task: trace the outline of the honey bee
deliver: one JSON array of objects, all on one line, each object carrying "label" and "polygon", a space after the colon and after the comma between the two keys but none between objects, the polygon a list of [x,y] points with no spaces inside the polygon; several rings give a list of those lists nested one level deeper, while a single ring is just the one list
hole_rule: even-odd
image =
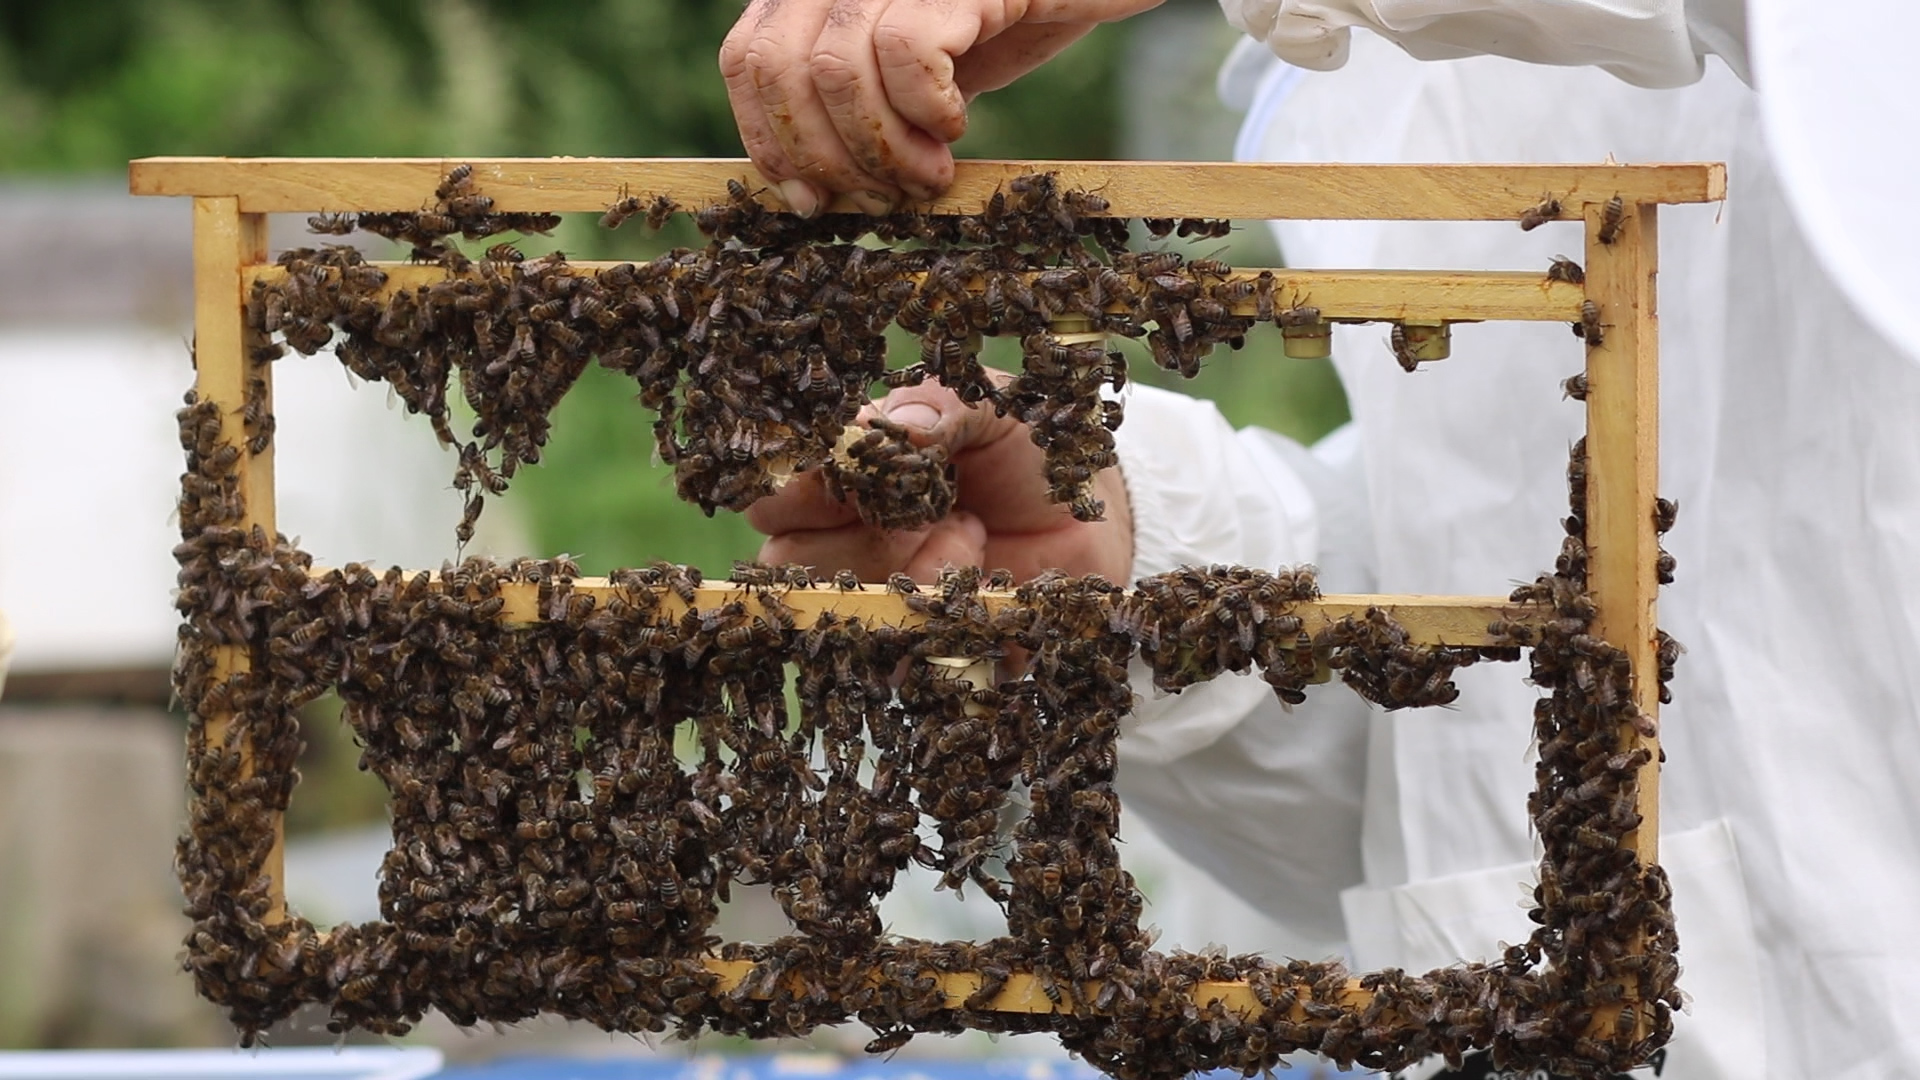
[{"label": "honey bee", "polygon": [[339,994],[342,1001],[355,1002],[363,1001],[371,997],[380,984],[381,980],[380,976],[371,974],[357,977],[347,981],[340,987]]},{"label": "honey bee", "polygon": [[[1574,840],[1582,846],[1604,850],[1612,850],[1618,847],[1618,838],[1602,832],[1589,826],[1581,825],[1574,830]],[[1604,904],[1606,898],[1601,898]]]},{"label": "honey bee", "polygon": [[1410,373],[1416,371],[1420,363],[1407,339],[1405,327],[1395,322],[1391,327],[1389,340],[1390,348],[1396,360],[1403,370]]},{"label": "honey bee", "polygon": [[1584,300],[1581,306],[1581,322],[1572,325],[1576,336],[1582,337],[1588,347],[1598,347],[1604,342],[1604,328],[1600,321],[1601,312],[1598,304],[1592,300]]},{"label": "honey bee", "polygon": [[889,1054],[899,1049],[912,1039],[915,1033],[911,1027],[900,1027],[881,1033],[877,1037],[866,1044],[865,1051],[870,1054]]},{"label": "honey bee", "polygon": [[1677,520],[1678,506],[1677,501],[1664,498],[1655,498],[1653,517],[1656,532],[1664,534],[1672,529]]},{"label": "honey bee", "polygon": [[646,221],[648,227],[656,231],[664,227],[671,217],[680,208],[666,195],[656,195],[647,208]]},{"label": "honey bee", "polygon": [[1223,219],[1182,219],[1175,232],[1181,237],[1193,237],[1216,239],[1228,236],[1232,229],[1232,221]]},{"label": "honey bee", "polygon": [[[488,196],[476,194],[458,195],[445,201],[447,213],[461,222],[461,231],[471,234],[485,235],[495,230],[487,225],[474,223],[470,220],[490,213],[495,201]],[[516,216],[515,224],[526,224]]]},{"label": "honey bee", "polygon": [[610,230],[617,229],[629,219],[643,210],[645,203],[640,197],[629,195],[624,196],[611,204],[604,214],[600,223],[602,227]]},{"label": "honey bee", "polygon": [[435,198],[443,203],[470,190],[473,169],[470,164],[463,163],[455,166],[448,172],[436,189]]},{"label": "honey bee", "polygon": [[1585,274],[1583,269],[1578,263],[1563,255],[1554,256],[1547,274],[1547,280],[1565,282],[1576,285],[1582,285],[1585,281]]},{"label": "honey bee", "polygon": [[350,213],[323,213],[310,216],[307,220],[309,230],[314,233],[325,235],[348,235],[358,228],[358,216]]},{"label": "honey bee", "polygon": [[549,323],[544,328],[544,332],[569,353],[578,355],[586,349],[586,339],[579,331],[562,323]]},{"label": "honey bee", "polygon": [[1603,244],[1610,245],[1614,243],[1623,224],[1625,208],[1623,198],[1617,194],[1604,205],[1601,219],[1596,238]]},{"label": "honey bee", "polygon": [[1520,217],[1520,228],[1525,231],[1530,231],[1558,218],[1562,213],[1563,205],[1557,197],[1547,194],[1536,204],[1526,209]]}]

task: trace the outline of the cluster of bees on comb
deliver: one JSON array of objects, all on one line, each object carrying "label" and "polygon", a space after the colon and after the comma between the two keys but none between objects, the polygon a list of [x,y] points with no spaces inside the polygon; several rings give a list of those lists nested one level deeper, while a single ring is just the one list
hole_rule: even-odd
[{"label": "cluster of bees on comb", "polygon": [[821,466],[829,493],[845,502],[850,499],[864,522],[880,528],[901,529],[918,527],[943,518],[952,509],[958,494],[943,445],[916,446],[906,428],[881,418],[870,419],[864,431],[849,431],[843,448]]},{"label": "cluster of bees on comb", "polygon": [[[1093,475],[1115,464],[1112,433],[1123,416],[1120,401],[1101,392],[1126,384],[1125,356],[1105,347],[1106,336],[1145,337],[1158,363],[1191,376],[1216,343],[1239,344],[1254,323],[1317,318],[1312,309],[1284,305],[1271,274],[1235,280],[1224,262],[1126,250],[1128,228],[1097,194],[1061,190],[1050,175],[1016,177],[978,216],[828,215],[811,222],[767,210],[737,181],[727,201],[692,212],[709,244],[590,272],[574,270],[559,254],[527,260],[509,243],[494,244],[475,260],[452,240],[552,230],[554,215],[496,212],[462,165],[441,183],[433,209],[417,213],[325,214],[311,220],[317,231],[339,234],[359,227],[411,245],[414,260],[446,266],[447,278],[418,288],[390,286],[389,275],[346,243],[288,250],[279,260],[284,274],[257,280],[249,301],[249,349],[268,360],[289,348],[309,356],[335,340],[341,361],[363,378],[387,381],[411,410],[428,415],[441,441],[459,450],[458,486],[470,493],[465,538],[487,495],[501,492],[519,467],[539,460],[552,406],[592,359],[634,378],[682,497],[707,509],[742,510],[796,472],[825,465],[875,385],[902,386],[934,378],[964,398],[1020,418],[1042,448],[1050,493],[1082,520],[1096,520],[1104,509],[1091,492]],[[908,525],[935,520],[938,483],[890,477],[939,470],[940,463],[909,457],[890,458],[863,496],[883,504],[868,519]],[[978,356],[985,335],[1012,335],[1022,342],[1023,371],[1007,380],[992,379]],[[611,206],[602,223],[616,228],[638,217],[656,226],[681,209],[665,198],[626,195]],[[920,338],[920,360],[890,372],[885,332],[897,326]],[[476,417],[470,437],[455,433],[449,418],[448,383],[455,376]],[[1207,236],[1223,235],[1225,222],[1180,222],[1161,225]],[[1250,301],[1256,314],[1235,316],[1230,307]],[[894,247],[877,248],[858,242],[869,236]]]},{"label": "cluster of bees on comb", "polygon": [[[850,574],[816,582],[806,568],[739,564],[718,593],[691,567],[657,564],[585,589],[569,560],[466,561],[433,575],[350,565],[322,573],[294,543],[246,525],[241,452],[271,442],[272,418],[252,393],[236,438],[217,405],[190,394],[178,420],[184,450],[178,692],[190,710],[191,812],[177,860],[192,921],[185,966],[251,1042],[303,1003],[324,1005],[335,1028],[401,1034],[433,1008],[464,1026],[554,1013],[617,1031],[793,1036],[858,1019],[883,1053],[924,1032],[1048,1032],[1113,1077],[1146,1080],[1230,1067],[1250,1076],[1301,1050],[1376,1070],[1490,1047],[1501,1065],[1596,1076],[1641,1062],[1669,1037],[1678,971],[1666,879],[1626,847],[1643,753],[1618,751],[1621,730],[1648,723],[1632,705],[1626,654],[1591,637],[1584,557],[1584,448],[1575,448],[1567,546],[1555,571],[1514,594],[1554,617],[1492,628],[1500,644],[1480,649],[1419,646],[1386,612],[1310,626],[1311,569],[1185,568],[1122,587],[1101,579],[948,570],[937,583],[887,582],[912,619],[896,624],[799,601],[864,589]],[[449,270],[445,282],[399,290],[346,246],[296,252],[250,296],[248,346],[256,367],[338,336],[341,363],[386,383],[460,452],[459,482],[480,499],[538,458],[552,406],[592,357],[636,377],[684,494],[709,507],[742,507],[773,487],[774,469],[818,467],[887,528],[946,512],[945,463],[884,423],[845,435],[871,383],[932,378],[1034,424],[1057,499],[1090,515],[1082,471],[1109,465],[1121,361],[1054,330],[1058,322],[1147,338],[1173,368],[1252,325],[1223,309],[1266,286],[1170,256],[1125,252],[1125,224],[1092,215],[1098,198],[1025,177],[977,217],[800,220],[763,210],[743,189],[696,214],[709,248],[580,275],[559,258],[461,257],[449,237],[549,224],[495,215],[458,168],[437,192],[438,210],[373,220]],[[1259,673],[1290,706],[1326,671],[1388,709],[1450,703],[1457,666],[1528,651],[1539,686],[1540,786],[1529,809],[1546,846],[1532,937],[1493,962],[1353,978],[1341,964],[1152,950],[1139,889],[1119,861],[1116,739],[1134,703],[1130,664],[1172,692],[1225,673]],[[380,874],[381,921],[323,929],[276,907],[267,862],[296,779],[301,707],[336,692],[370,769],[391,792],[394,842]],[[1001,908],[1007,933],[980,943],[910,940],[886,934],[876,905],[915,864]],[[714,919],[736,887],[769,887],[793,932],[758,945],[719,940]],[[978,334],[1021,333],[1026,369],[999,382],[978,366]],[[920,363],[888,373],[881,334],[895,322],[924,335]],[[453,433],[445,395],[455,373],[477,419],[468,439]],[[1259,1008],[1249,1012],[1199,992],[1212,981],[1245,982]],[[623,195],[608,222],[675,212],[665,201]],[[1020,984],[1037,987],[1050,1011],[1004,1008]],[[914,248],[875,250],[850,242],[864,232]],[[1662,638],[1662,687],[1678,649]]]}]

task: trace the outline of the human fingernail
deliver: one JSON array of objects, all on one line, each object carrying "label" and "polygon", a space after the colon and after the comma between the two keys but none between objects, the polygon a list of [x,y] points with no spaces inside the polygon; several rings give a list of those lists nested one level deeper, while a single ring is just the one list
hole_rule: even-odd
[{"label": "human fingernail", "polygon": [[917,402],[899,404],[887,412],[886,417],[889,421],[910,428],[929,432],[941,419],[941,413],[930,405]]},{"label": "human fingernail", "polygon": [[850,198],[864,213],[877,216],[889,214],[893,209],[893,201],[884,194],[870,191],[858,191],[851,193]]},{"label": "human fingernail", "polygon": [[811,218],[820,210],[821,198],[811,184],[797,179],[790,179],[779,182],[776,186],[783,200],[794,214],[804,218]]}]

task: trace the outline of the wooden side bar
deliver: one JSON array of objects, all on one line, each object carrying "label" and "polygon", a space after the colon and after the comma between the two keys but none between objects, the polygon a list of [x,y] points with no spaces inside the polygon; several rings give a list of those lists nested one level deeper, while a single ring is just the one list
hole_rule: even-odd
[{"label": "wooden side bar", "polygon": [[[1658,538],[1653,524],[1658,475],[1658,434],[1657,205],[1628,203],[1611,245],[1600,240],[1608,210],[1602,203],[1587,206],[1586,290],[1600,310],[1604,341],[1588,351],[1587,528],[1590,588],[1598,608],[1593,634],[1631,654],[1634,676],[1632,692],[1636,704],[1649,719],[1658,717],[1656,618]],[[1621,840],[1648,867],[1658,862],[1660,749],[1657,736],[1643,735],[1630,727],[1621,731],[1621,748],[1645,747],[1653,756],[1638,772],[1636,797],[1642,823]],[[1650,1029],[1650,1010],[1639,1009],[1637,1038]],[[1637,992],[1631,983],[1626,987],[1630,1000]]]},{"label": "wooden side bar", "polygon": [[[264,380],[267,406],[271,404],[271,366],[251,364],[243,343],[244,269],[265,260],[268,244],[266,215],[241,210],[235,197],[196,197],[193,216],[193,249],[195,280],[195,324],[193,350],[198,395],[220,406],[224,440],[240,449],[239,492],[245,507],[244,526],[259,526],[272,536],[276,528],[273,451],[270,443],[258,454],[249,452],[243,414],[251,378]],[[265,919],[274,922],[284,917],[284,824],[276,820],[276,838],[264,868],[272,880],[272,906]],[[247,670],[250,660],[244,647],[224,646],[217,653],[214,675],[216,679]],[[227,738],[234,718],[230,715],[205,715],[208,744],[219,744]],[[239,746],[245,775],[251,768],[251,747],[244,738]]]},{"label": "wooden side bar", "polygon": [[247,508],[246,525],[259,524],[270,533],[275,529],[273,449],[269,444],[261,454],[249,454],[242,414],[250,377],[267,380],[270,395],[271,365],[262,365],[253,371],[243,347],[243,312],[249,277],[267,257],[266,216],[237,211],[235,198],[196,198],[194,204],[195,325],[193,345],[197,392],[202,399],[218,402],[222,410],[223,438],[241,448],[240,491]]},{"label": "wooden side bar", "polygon": [[[1726,196],[1723,164],[1609,165],[1391,165],[967,160],[958,163],[954,183],[945,195],[914,210],[932,213],[976,213],[1014,177],[1037,172],[1057,173],[1062,187],[1096,191],[1108,200],[1111,216],[1265,219],[1514,220],[1551,194],[1563,203],[1558,220],[1579,220],[1581,204],[1620,194],[1630,203],[1693,203],[1717,201]],[[171,157],[136,160],[129,169],[133,195],[235,196],[244,212],[418,211],[424,208],[444,174],[456,164],[471,164],[476,185],[502,211],[602,211],[624,193],[667,197],[692,208],[724,200],[729,180],[741,181],[774,206],[764,182],[745,159],[455,159],[251,159]],[[830,211],[859,212],[843,198]]]},{"label": "wooden side bar", "polygon": [[[1639,708],[1649,717],[1657,717],[1659,707],[1656,662],[1657,536],[1652,525],[1658,478],[1658,437],[1657,206],[1630,206],[1611,246],[1598,240],[1604,206],[1589,206],[1586,289],[1599,308],[1605,339],[1588,353],[1587,528],[1591,588],[1598,610],[1594,634],[1632,654],[1635,677],[1633,692]],[[1635,735],[1631,739],[1654,753],[1654,761],[1641,769],[1638,801],[1644,824],[1626,839],[1645,863],[1657,862],[1658,810],[1658,739]]]},{"label": "wooden side bar", "polygon": [[[1237,268],[1227,280],[1251,280],[1266,272],[1274,276],[1275,308],[1284,310],[1299,306],[1315,306],[1326,319],[1369,321],[1426,320],[1443,321],[1577,321],[1585,294],[1577,284],[1547,279],[1544,273],[1499,271],[1267,270],[1257,268]],[[388,282],[378,295],[436,284],[453,276],[440,266],[381,261],[375,264],[388,274]],[[287,270],[279,265],[261,265],[246,271],[245,282],[284,280]],[[568,263],[574,273],[592,274],[618,263],[582,260]],[[1255,316],[1258,302],[1250,298],[1229,304],[1236,315]]]}]

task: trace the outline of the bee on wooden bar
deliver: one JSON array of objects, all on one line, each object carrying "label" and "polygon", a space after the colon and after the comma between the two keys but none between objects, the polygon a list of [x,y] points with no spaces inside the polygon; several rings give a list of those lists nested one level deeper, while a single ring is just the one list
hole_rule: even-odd
[{"label": "bee on wooden bar", "polygon": [[347,235],[358,229],[358,216],[350,213],[323,213],[308,217],[307,222],[310,231],[317,234],[330,235]]},{"label": "bee on wooden bar", "polygon": [[445,176],[435,191],[435,198],[443,202],[467,192],[472,186],[472,168],[470,164],[463,163],[453,167]]},{"label": "bee on wooden bar", "polygon": [[1547,273],[1547,280],[1565,282],[1576,285],[1585,284],[1585,274],[1583,268],[1575,261],[1563,255],[1554,257]]},{"label": "bee on wooden bar", "polygon": [[1600,346],[1604,340],[1604,328],[1601,322],[1601,313],[1599,305],[1594,300],[1584,300],[1581,306],[1581,320],[1573,325],[1574,333],[1585,341],[1586,345],[1591,348]]},{"label": "bee on wooden bar", "polygon": [[1405,327],[1395,322],[1390,329],[1389,345],[1394,357],[1403,370],[1410,373],[1416,371],[1420,362],[1407,339]]},{"label": "bee on wooden bar", "polygon": [[1616,194],[1604,204],[1601,221],[1597,233],[1597,239],[1603,244],[1610,245],[1615,242],[1624,219],[1625,205],[1622,197]]},{"label": "bee on wooden bar", "polygon": [[1678,507],[1677,501],[1664,498],[1656,498],[1654,504],[1653,519],[1656,532],[1663,534],[1671,530],[1677,521]]},{"label": "bee on wooden bar", "polygon": [[1520,228],[1525,231],[1530,231],[1559,218],[1563,210],[1563,205],[1557,197],[1549,194],[1543,197],[1541,201],[1525,210],[1519,220]]},{"label": "bee on wooden bar", "polygon": [[609,206],[602,218],[600,223],[602,227],[610,230],[617,229],[629,219],[642,212],[646,204],[642,198],[628,194],[623,191],[622,196]]}]

